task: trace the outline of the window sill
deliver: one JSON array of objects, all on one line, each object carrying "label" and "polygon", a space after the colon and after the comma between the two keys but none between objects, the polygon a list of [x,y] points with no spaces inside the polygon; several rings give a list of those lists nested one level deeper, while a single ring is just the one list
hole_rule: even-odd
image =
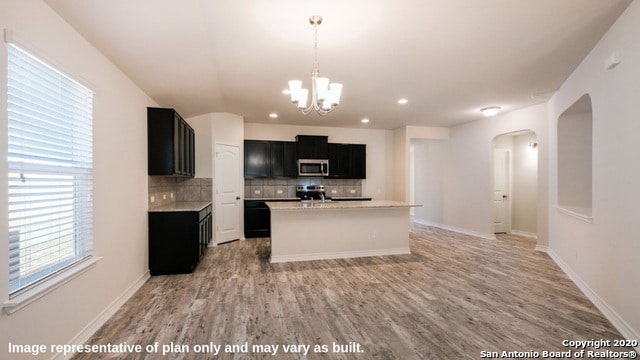
[{"label": "window sill", "polygon": [[71,267],[65,271],[35,286],[4,302],[2,306],[5,312],[10,315],[16,312],[75,278],[92,268],[101,258],[99,257],[92,257]]},{"label": "window sill", "polygon": [[[589,214],[590,215],[584,214],[588,211],[571,210],[573,209],[563,208],[558,206],[557,209],[561,214],[564,214],[575,218],[587,223],[593,223],[593,216]],[[592,209],[588,209],[589,213]],[[586,209],[581,209],[584,210],[588,210]]]}]

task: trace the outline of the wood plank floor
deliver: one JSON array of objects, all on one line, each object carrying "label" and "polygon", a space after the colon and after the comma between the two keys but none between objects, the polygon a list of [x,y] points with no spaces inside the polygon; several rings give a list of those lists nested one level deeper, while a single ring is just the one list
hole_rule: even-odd
[{"label": "wood plank floor", "polygon": [[[74,359],[405,359],[479,359],[482,351],[537,351],[567,351],[561,340],[621,339],[616,330],[546,254],[533,251],[535,243],[525,238],[504,235],[492,241],[412,224],[410,255],[274,264],[269,264],[269,238],[238,241],[210,248],[194,274],[152,277],[94,336],[88,344],[140,344],[144,347],[159,342],[159,353],[119,354],[77,354]],[[311,345],[308,355],[283,353],[284,344]],[[198,344],[223,344],[219,355],[195,353]],[[252,349],[253,344],[280,345],[276,356]],[[172,352],[163,358],[162,347],[172,343],[184,345],[188,353]],[[246,343],[248,352],[223,353],[225,344],[241,345]],[[316,353],[315,344],[328,346],[328,353]],[[334,353],[333,343],[351,346]]]}]

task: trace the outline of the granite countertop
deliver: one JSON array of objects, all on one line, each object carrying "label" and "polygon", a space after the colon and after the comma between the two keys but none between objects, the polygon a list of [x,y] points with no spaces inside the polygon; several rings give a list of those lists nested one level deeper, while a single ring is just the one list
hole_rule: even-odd
[{"label": "granite countertop", "polygon": [[187,202],[177,202],[174,204],[153,208],[148,209],[148,212],[166,212],[189,211],[200,211],[213,203],[210,201],[189,201]]},{"label": "granite countertop", "polygon": [[410,204],[403,202],[387,200],[355,201],[334,201],[324,202],[320,201],[306,202],[308,201],[300,202],[267,202],[267,206],[273,211],[288,210],[320,209],[347,209],[360,208],[364,209],[371,208],[381,208],[404,207],[420,207],[421,205]]}]

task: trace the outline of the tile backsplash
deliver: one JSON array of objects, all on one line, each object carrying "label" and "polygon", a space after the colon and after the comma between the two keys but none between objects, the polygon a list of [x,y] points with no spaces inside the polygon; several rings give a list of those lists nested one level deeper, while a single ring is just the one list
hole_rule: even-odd
[{"label": "tile backsplash", "polygon": [[172,204],[179,201],[212,201],[212,178],[190,178],[163,176],[149,176],[148,187],[148,200],[149,208],[155,208]]},{"label": "tile backsplash", "polygon": [[362,180],[358,179],[326,179],[322,178],[308,177],[309,178],[286,179],[246,179],[244,193],[246,199],[257,198],[291,198],[296,196],[296,185],[324,185],[326,195],[330,197],[362,197]]}]

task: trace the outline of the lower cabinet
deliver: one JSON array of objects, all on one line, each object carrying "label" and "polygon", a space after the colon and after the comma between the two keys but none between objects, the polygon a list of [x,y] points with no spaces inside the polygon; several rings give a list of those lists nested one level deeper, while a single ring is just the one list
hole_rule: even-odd
[{"label": "lower cabinet", "polygon": [[245,238],[270,237],[270,211],[268,207],[265,203],[265,201],[245,200],[244,207],[244,232]]},{"label": "lower cabinet", "polygon": [[151,275],[163,275],[191,273],[195,269],[203,255],[212,237],[212,207],[210,205],[199,211],[169,211],[149,212],[149,266]]}]

